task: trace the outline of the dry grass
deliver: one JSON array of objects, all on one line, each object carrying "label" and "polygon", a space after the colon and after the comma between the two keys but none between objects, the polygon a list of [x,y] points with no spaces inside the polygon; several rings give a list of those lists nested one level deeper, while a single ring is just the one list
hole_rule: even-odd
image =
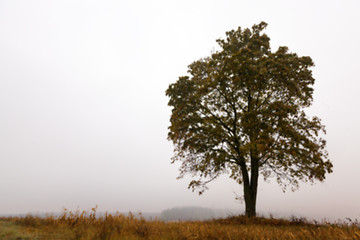
[{"label": "dry grass", "polygon": [[[250,239],[351,239],[360,239],[360,227],[358,222],[348,224],[310,223],[303,219],[296,219],[288,220],[268,218],[255,218],[251,219],[241,216],[209,221],[173,222],[165,222],[158,220],[147,221],[143,218],[137,218],[130,214],[127,216],[120,214],[106,214],[102,217],[96,217],[96,207],[89,212],[70,212],[65,209],[64,213],[60,217],[50,216],[42,218],[32,216],[7,218],[0,219],[0,229],[6,229],[6,223],[9,228],[14,229],[13,234],[4,235],[0,235],[1,240],[25,239],[30,240],[50,240],[55,239],[78,240],[115,240],[122,239],[126,240],[139,239],[166,239],[180,240],[205,239],[209,240],[222,239]],[[18,235],[20,230],[22,235]]]}]

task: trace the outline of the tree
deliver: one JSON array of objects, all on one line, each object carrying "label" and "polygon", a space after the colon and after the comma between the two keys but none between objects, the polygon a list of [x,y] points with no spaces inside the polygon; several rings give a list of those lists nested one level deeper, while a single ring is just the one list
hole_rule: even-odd
[{"label": "tree", "polygon": [[189,65],[188,70],[189,76],[182,76],[167,88],[166,94],[169,98],[168,105],[172,107],[168,137],[173,143],[175,148],[172,162],[181,161],[180,178],[189,173],[200,178],[190,182],[189,187],[193,189],[200,188],[200,194],[207,189],[207,184],[222,174],[226,173],[244,187],[245,213],[248,217],[256,216],[256,206],[259,173],[266,179],[273,176],[284,190],[290,185],[292,190],[298,189],[299,181],[312,182],[316,180],[324,181],[326,173],[332,173],[332,164],[328,158],[325,141],[320,135],[325,133],[325,128],[318,117],[308,117],[303,110],[312,104],[314,79],[310,68],[314,66],[312,59],[308,56],[300,57],[295,53],[289,52],[287,47],[280,47],[273,53],[270,48],[269,38],[263,31],[267,25],[264,21],[250,29],[239,29],[226,32],[226,39],[217,40],[220,50]]}]

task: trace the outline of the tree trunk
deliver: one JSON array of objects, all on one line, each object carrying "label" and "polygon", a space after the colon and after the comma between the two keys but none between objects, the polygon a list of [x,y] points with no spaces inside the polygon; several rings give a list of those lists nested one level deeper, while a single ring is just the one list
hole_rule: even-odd
[{"label": "tree trunk", "polygon": [[255,217],[256,215],[256,190],[252,189],[251,185],[248,185],[244,184],[244,191],[245,209],[245,215],[248,217]]},{"label": "tree trunk", "polygon": [[244,163],[241,167],[243,178],[244,195],[245,205],[245,215],[248,217],[255,217],[256,215],[256,202],[257,196],[258,178],[259,168],[258,166],[259,162],[257,158],[253,157],[251,157],[251,180],[249,179],[249,175],[245,165]]}]

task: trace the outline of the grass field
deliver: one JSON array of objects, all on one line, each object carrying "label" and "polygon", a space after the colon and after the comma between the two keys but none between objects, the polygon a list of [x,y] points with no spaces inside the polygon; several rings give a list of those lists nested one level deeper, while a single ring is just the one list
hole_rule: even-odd
[{"label": "grass field", "polygon": [[206,239],[210,240],[221,239],[230,239],[234,240],[241,239],[315,239],[360,239],[360,225],[357,221],[352,223],[344,224],[339,223],[335,224],[325,223],[310,223],[303,219],[296,219],[288,220],[268,218],[256,218],[250,219],[243,216],[231,217],[224,219],[205,221],[171,222],[165,222],[158,220],[149,221],[142,218],[137,218],[130,214],[127,216],[120,214],[107,214],[101,218],[96,217],[95,208],[90,212],[69,212],[65,210],[63,214],[59,217],[49,216],[45,218],[41,218],[32,216],[5,218],[0,218],[0,240],[50,240],[54,239],[79,240],[115,240],[122,239],[126,240],[145,239],[164,239],[175,240]]}]

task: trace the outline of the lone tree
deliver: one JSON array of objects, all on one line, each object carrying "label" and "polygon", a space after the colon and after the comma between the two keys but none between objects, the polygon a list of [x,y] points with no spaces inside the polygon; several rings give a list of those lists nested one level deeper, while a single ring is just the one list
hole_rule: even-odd
[{"label": "lone tree", "polygon": [[226,32],[226,39],[217,40],[221,50],[217,51],[210,56],[194,62],[188,66],[189,76],[182,76],[166,90],[166,94],[170,99],[168,104],[172,109],[168,137],[173,143],[175,147],[172,163],[176,161],[182,162],[179,178],[189,173],[200,178],[190,182],[189,188],[198,189],[200,194],[207,189],[206,184],[227,172],[230,177],[243,186],[246,216],[251,217],[256,216],[256,202],[259,173],[265,178],[274,177],[283,189],[290,185],[293,190],[298,188],[299,181],[324,181],[326,173],[332,173],[332,164],[325,149],[326,141],[318,135],[325,132],[325,127],[317,117],[308,118],[303,109],[311,105],[314,80],[310,68],[314,66],[312,59],[308,56],[300,57],[296,54],[289,52],[287,47],[279,47],[276,52],[271,52],[269,38],[263,31],[267,25],[264,21],[250,29],[239,29]]}]

